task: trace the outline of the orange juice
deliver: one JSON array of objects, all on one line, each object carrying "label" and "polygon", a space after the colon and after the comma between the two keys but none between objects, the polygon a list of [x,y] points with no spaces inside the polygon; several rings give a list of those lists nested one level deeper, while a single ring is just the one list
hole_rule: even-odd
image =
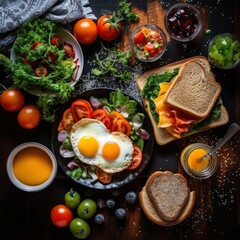
[{"label": "orange juice", "polygon": [[49,156],[42,150],[36,147],[29,147],[20,151],[15,157],[13,163],[13,170],[14,174],[18,180],[25,184],[30,185],[32,186],[41,184],[47,180],[50,176],[53,168],[51,160]]},{"label": "orange juice", "polygon": [[188,159],[188,164],[191,169],[195,171],[199,171],[202,170],[208,166],[210,159],[210,157],[207,158],[203,160],[199,161],[198,160],[202,157],[207,154],[207,151],[204,149],[200,148],[196,148],[189,154]]}]

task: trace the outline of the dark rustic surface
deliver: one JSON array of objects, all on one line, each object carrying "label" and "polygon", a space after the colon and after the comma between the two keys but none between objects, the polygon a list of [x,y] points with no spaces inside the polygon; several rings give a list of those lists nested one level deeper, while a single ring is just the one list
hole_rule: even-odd
[{"label": "dark rustic surface", "polygon": [[[173,142],[165,146],[159,146],[155,143],[152,159],[143,173],[136,179],[129,184],[119,189],[106,191],[90,190],[77,184],[66,177],[60,169],[55,180],[51,186],[43,191],[35,193],[26,193],[15,188],[9,181],[6,170],[6,162],[8,155],[13,148],[19,144],[28,141],[34,141],[42,143],[50,148],[51,142],[51,124],[42,122],[35,130],[25,130],[19,127],[16,119],[17,113],[4,112],[0,107],[0,165],[1,169],[0,180],[0,218],[1,234],[10,239],[41,240],[49,240],[74,239],[68,228],[60,229],[53,226],[50,219],[50,211],[53,206],[63,202],[63,196],[71,187],[80,192],[83,198],[90,197],[96,200],[100,198],[106,199],[112,197],[116,199],[117,207],[123,207],[127,209],[127,218],[123,221],[116,220],[113,210],[106,208],[98,211],[105,215],[105,224],[98,226],[93,220],[89,221],[92,230],[89,239],[156,239],[161,240],[192,239],[196,240],[209,239],[240,239],[240,191],[239,187],[240,165],[240,135],[238,134],[231,140],[218,152],[220,165],[216,174],[208,180],[195,180],[187,177],[191,190],[196,190],[196,203],[192,213],[184,222],[176,226],[167,228],[158,226],[149,221],[144,215],[138,201],[132,205],[127,204],[124,198],[125,193],[131,190],[139,192],[145,183],[148,176],[156,170],[168,170],[185,174],[178,163],[181,150],[188,144],[192,142],[204,142],[213,146],[222,138],[230,123],[235,122],[240,123],[240,65],[232,70],[226,70],[212,69],[216,76],[217,80],[222,86],[222,97],[230,116],[229,123],[224,126]],[[210,35],[206,35],[203,31],[198,39],[188,44],[177,43],[173,40],[169,41],[168,49],[161,60],[156,63],[141,66],[141,71],[152,68],[184,58],[200,54],[206,56],[209,40],[218,33],[227,32],[233,33],[240,39],[239,20],[240,5],[238,0],[207,0],[199,1],[194,0],[189,1],[199,8],[203,21],[204,29],[211,29]],[[133,9],[140,15],[140,22],[126,26],[120,40],[120,45],[123,50],[129,50],[129,34],[138,24],[145,23],[155,23],[164,28],[163,20],[166,9],[177,1],[136,0],[132,3]],[[99,17],[104,10],[117,10],[118,0],[89,0],[95,16]],[[91,69],[89,62],[99,47],[99,42],[90,46],[82,46],[86,62],[83,75],[87,75]],[[130,88],[126,89],[121,85],[122,89],[134,97],[137,91],[132,84]],[[82,91],[88,88],[83,82],[79,82],[78,91]],[[28,102],[34,102],[34,98],[30,95],[26,95]],[[117,83],[109,81],[108,86],[118,86]],[[97,82],[93,86],[100,86],[101,84]],[[5,78],[1,68],[1,77]]]}]

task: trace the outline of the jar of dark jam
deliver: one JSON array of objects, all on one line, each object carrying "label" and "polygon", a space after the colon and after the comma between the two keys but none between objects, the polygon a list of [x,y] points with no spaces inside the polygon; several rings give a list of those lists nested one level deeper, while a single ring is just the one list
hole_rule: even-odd
[{"label": "jar of dark jam", "polygon": [[192,5],[187,3],[178,3],[174,5],[167,11],[165,18],[165,24],[167,31],[168,31],[172,38],[178,41],[185,42],[192,40],[198,35],[202,27],[201,21],[198,10]]}]

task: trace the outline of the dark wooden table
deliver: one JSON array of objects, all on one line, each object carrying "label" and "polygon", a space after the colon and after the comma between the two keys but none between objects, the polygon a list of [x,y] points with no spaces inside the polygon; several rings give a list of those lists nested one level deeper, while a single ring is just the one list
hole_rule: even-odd
[{"label": "dark wooden table", "polygon": [[[222,138],[230,123],[235,122],[240,123],[240,65],[232,70],[220,70],[215,68],[211,69],[215,74],[218,82],[222,85],[222,97],[230,116],[229,123],[224,126],[173,142],[164,146],[155,145],[151,160],[143,173],[130,183],[119,189],[101,191],[89,189],[78,184],[66,177],[62,170],[58,168],[58,174],[51,186],[41,192],[29,193],[21,191],[14,187],[8,178],[6,170],[6,160],[11,150],[21,143],[29,141],[39,142],[51,148],[51,123],[42,122],[35,130],[25,130],[19,127],[16,119],[17,113],[11,113],[4,111],[0,107],[0,167],[1,171],[0,178],[0,223],[1,235],[5,235],[9,239],[42,240],[66,240],[75,239],[67,228],[60,229],[53,226],[50,219],[50,211],[53,206],[60,203],[64,203],[63,196],[71,187],[80,192],[83,198],[90,197],[96,200],[100,198],[106,199],[113,197],[116,201],[117,207],[124,207],[127,211],[127,218],[123,221],[116,220],[113,210],[105,208],[97,211],[104,214],[106,222],[102,225],[97,225],[92,218],[89,222],[92,230],[89,239],[144,239],[172,240],[181,239],[192,239],[197,240],[204,239],[240,239],[240,133],[230,140],[219,152],[220,167],[214,176],[206,180],[197,180],[187,177],[179,164],[179,154],[186,145],[192,142],[204,142],[213,146]],[[127,204],[124,198],[125,193],[131,190],[139,192],[145,183],[149,175],[156,170],[168,170],[182,173],[188,180],[191,190],[196,190],[196,203],[191,215],[182,223],[176,226],[166,228],[154,224],[145,217],[138,201],[132,205]],[[238,0],[205,0],[201,1],[193,0],[189,1],[199,8],[202,17],[204,29],[211,29],[211,33],[207,36],[203,31],[197,40],[187,44],[176,43],[168,37],[169,42],[167,50],[161,60],[155,63],[142,66],[142,71],[198,54],[206,56],[209,40],[218,33],[227,32],[235,34],[239,40],[240,34],[239,27],[239,19],[240,5]],[[120,42],[121,50],[129,50],[129,32],[141,23],[155,23],[164,29],[163,19],[166,9],[177,1],[140,0],[135,0],[132,4],[133,9],[140,15],[140,23],[125,26]],[[116,10],[119,2],[115,0],[90,0],[90,4],[96,17],[101,16],[102,10]],[[100,40],[89,46],[82,46],[85,58],[85,65],[83,74],[87,75],[92,68],[88,61],[93,58],[95,51],[99,48]],[[123,91],[133,96],[136,91],[121,85]],[[76,91],[81,92],[88,88],[80,82]],[[119,84],[110,80],[106,85],[115,87]],[[33,97],[26,94],[28,102],[35,101]],[[4,79],[4,74],[1,69],[1,75]]]}]

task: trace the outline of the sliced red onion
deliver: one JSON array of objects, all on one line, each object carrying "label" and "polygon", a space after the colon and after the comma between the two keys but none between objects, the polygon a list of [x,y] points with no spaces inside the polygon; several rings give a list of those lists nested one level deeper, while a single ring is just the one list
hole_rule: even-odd
[{"label": "sliced red onion", "polygon": [[103,105],[97,98],[91,97],[90,100],[90,102],[94,109],[98,109],[103,107]]},{"label": "sliced red onion", "polygon": [[68,135],[66,130],[61,130],[58,134],[58,136],[57,137],[59,142],[63,142],[67,137],[67,135]]},{"label": "sliced red onion", "polygon": [[140,116],[137,114],[133,117],[132,121],[133,125],[136,130],[140,129],[142,126],[142,124]]},{"label": "sliced red onion", "polygon": [[78,165],[75,161],[70,161],[67,166],[70,170],[72,170],[77,167],[79,167],[79,163]]},{"label": "sliced red onion", "polygon": [[75,155],[74,151],[70,151],[65,149],[62,144],[60,147],[59,153],[60,151],[60,155],[64,158],[70,158],[75,156]]},{"label": "sliced red onion", "polygon": [[141,138],[145,140],[149,139],[149,135],[150,136],[148,132],[144,129],[138,129],[136,132]]},{"label": "sliced red onion", "polygon": [[111,111],[109,107],[105,106],[103,106],[102,109],[104,110],[108,113],[112,112]]}]

